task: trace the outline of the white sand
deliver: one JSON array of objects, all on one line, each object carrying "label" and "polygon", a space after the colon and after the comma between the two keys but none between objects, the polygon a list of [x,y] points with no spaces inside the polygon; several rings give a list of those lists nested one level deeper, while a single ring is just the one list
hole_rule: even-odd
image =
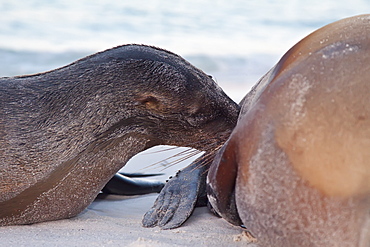
[{"label": "white sand", "polygon": [[241,228],[232,226],[222,219],[216,217],[210,213],[206,207],[197,208],[192,216],[182,227],[172,230],[160,230],[158,227],[154,228],[145,228],[141,226],[141,220],[143,215],[151,206],[156,198],[157,194],[149,194],[151,195],[129,197],[121,196],[110,196],[103,200],[99,199],[93,202],[85,211],[75,218],[29,225],[0,227],[0,246],[128,246],[136,247],[159,246],[233,246],[245,246],[248,242],[247,238],[242,234],[243,230]]},{"label": "white sand", "polygon": [[[233,226],[210,213],[206,207],[197,208],[189,220],[182,227],[172,230],[162,230],[157,227],[153,228],[144,228],[141,224],[142,217],[152,206],[158,194],[150,194],[142,196],[110,196],[104,199],[97,199],[82,213],[74,218],[28,225],[0,227],[0,246],[101,246],[119,246],[142,247],[153,246],[157,247],[178,246],[245,246],[248,242],[241,228]],[[167,146],[160,146],[148,150],[134,157],[122,170],[126,172],[165,173],[164,175],[151,178],[164,181],[171,175],[175,175],[176,171],[188,165],[195,157],[162,170],[172,160],[160,161],[179,153],[187,148],[177,148],[169,151]],[[159,163],[148,168],[149,164]]]}]

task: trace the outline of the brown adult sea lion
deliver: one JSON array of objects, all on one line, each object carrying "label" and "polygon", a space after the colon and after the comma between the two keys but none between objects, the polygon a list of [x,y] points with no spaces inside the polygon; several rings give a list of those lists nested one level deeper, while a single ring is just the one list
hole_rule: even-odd
[{"label": "brown adult sea lion", "polygon": [[0,79],[0,225],[27,224],[73,217],[87,207],[113,175],[134,155],[152,146],[161,144],[193,147],[203,151],[212,150],[226,139],[236,122],[239,108],[214,82],[211,78],[178,56],[162,49],[140,45],[125,45],[101,52],[77,61],[67,66],[45,73]]},{"label": "brown adult sea lion", "polygon": [[208,174],[209,190],[209,200],[219,214],[233,224],[243,224],[257,239],[261,246],[352,246],[370,247],[370,241],[370,15],[362,15],[341,20],[328,25],[310,34],[287,52],[273,69],[264,76],[242,102],[242,107],[238,122],[229,139],[215,159]]}]

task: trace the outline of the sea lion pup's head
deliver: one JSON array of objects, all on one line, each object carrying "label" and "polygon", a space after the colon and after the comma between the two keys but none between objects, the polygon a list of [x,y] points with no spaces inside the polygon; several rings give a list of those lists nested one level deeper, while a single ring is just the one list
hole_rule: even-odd
[{"label": "sea lion pup's head", "polygon": [[252,91],[244,98],[239,120],[229,139],[215,159],[209,172],[210,194],[210,201],[223,217],[233,224],[243,223],[263,246],[355,246],[368,247],[370,243],[370,85],[370,15],[365,15],[345,19],[328,25],[306,37],[286,53],[276,66],[264,76]]},{"label": "sea lion pup's head", "polygon": [[[112,125],[108,130],[101,129],[102,126],[96,126],[95,133],[102,132],[111,136],[119,137],[122,133],[121,129],[135,129],[137,135],[147,136],[150,141],[147,146],[161,144],[183,146],[189,146],[202,150],[212,150],[214,145],[218,145],[225,140],[236,123],[237,116],[239,109],[238,105],[231,100],[211,78],[202,71],[198,69],[179,56],[168,51],[154,47],[139,45],[124,45],[91,56],[80,60],[64,69],[70,70],[71,75],[76,72],[81,74],[81,80],[85,83],[91,80],[90,89],[84,88],[88,93],[88,98],[82,96],[80,103],[86,107],[96,104],[108,116],[106,125]],[[55,97],[53,97],[50,104],[54,104]],[[95,119],[94,115],[85,117]]]},{"label": "sea lion pup's head", "polygon": [[213,150],[226,140],[235,124],[238,116],[239,108],[216,84],[210,77],[175,54],[158,48],[141,45],[124,45],[89,56],[64,67],[44,73],[0,79],[0,169],[0,225],[25,224],[71,217],[79,213],[86,208],[112,176],[134,155],[154,145],[167,145],[186,146],[208,151]]}]

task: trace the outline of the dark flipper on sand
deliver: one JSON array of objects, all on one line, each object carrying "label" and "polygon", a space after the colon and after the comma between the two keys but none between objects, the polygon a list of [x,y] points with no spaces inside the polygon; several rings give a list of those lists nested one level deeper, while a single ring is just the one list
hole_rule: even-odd
[{"label": "dark flipper on sand", "polygon": [[102,190],[104,194],[127,195],[139,195],[151,193],[157,193],[161,191],[165,184],[159,181],[153,181],[141,178],[140,177],[154,176],[159,174],[151,174],[147,175],[143,174],[133,174],[131,177],[131,174],[117,173],[105,186]]},{"label": "dark flipper on sand", "polygon": [[204,206],[207,204],[206,191],[206,179],[208,167],[203,161],[205,156],[205,154],[183,170],[178,172],[165,186],[159,195],[151,209],[145,214],[142,223],[144,227],[153,227],[158,226],[162,229],[172,229],[181,226],[190,216],[196,206]]}]

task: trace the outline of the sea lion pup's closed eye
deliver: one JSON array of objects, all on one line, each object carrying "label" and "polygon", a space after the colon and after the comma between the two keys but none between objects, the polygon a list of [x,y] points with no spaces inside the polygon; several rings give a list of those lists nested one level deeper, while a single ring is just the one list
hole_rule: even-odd
[{"label": "sea lion pup's closed eye", "polygon": [[135,154],[155,145],[168,145],[187,146],[207,151],[223,142],[235,124],[239,108],[206,74],[175,54],[158,48],[141,45],[125,45],[101,52],[79,60],[67,66],[45,73],[0,79],[0,225],[25,224],[71,217],[76,215],[89,205],[106,183]]}]

